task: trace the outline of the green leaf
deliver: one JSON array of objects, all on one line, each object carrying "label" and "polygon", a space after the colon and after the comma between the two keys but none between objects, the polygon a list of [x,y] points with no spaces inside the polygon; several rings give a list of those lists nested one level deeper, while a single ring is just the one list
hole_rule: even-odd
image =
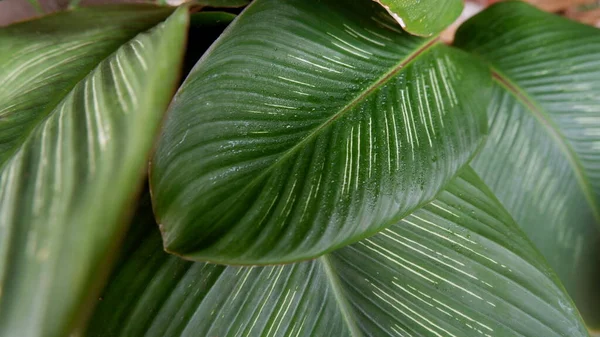
[{"label": "green leaf", "polygon": [[383,6],[394,19],[402,26],[404,30],[412,34],[423,36],[429,36],[439,33],[455,21],[460,15],[464,6],[463,0],[372,0]]},{"label": "green leaf", "polygon": [[600,328],[600,151],[600,30],[543,12],[521,2],[509,2],[494,6],[469,21],[457,31],[456,44],[488,61],[492,68],[495,86],[489,113],[491,131],[487,144],[473,164],[477,171],[557,272],[589,325]]},{"label": "green leaf", "polygon": [[153,223],[141,223],[150,232],[144,241],[133,235],[127,244],[136,246],[114,274],[99,302],[87,333],[89,337],[112,336],[146,337],[193,336],[355,336],[434,336],[439,337],[524,336],[532,337],[587,336],[586,330],[569,298],[553,273],[536,250],[470,168],[451,184],[435,201],[375,236],[312,261],[283,266],[261,267],[232,267],[185,261],[160,251],[160,236],[152,230]]},{"label": "green leaf", "polygon": [[467,54],[432,40],[420,39],[398,31],[382,8],[370,1],[306,0],[256,0],[244,11],[197,64],[174,99],[151,168],[151,185],[155,211],[162,229],[165,249],[186,258],[228,264],[271,264],[309,259],[373,234],[432,199],[474,154],[486,130],[485,110],[490,82],[488,70]]},{"label": "green leaf", "polygon": [[180,8],[166,21],[147,33],[137,35],[165,19],[173,10],[146,6],[114,6],[70,11],[0,29],[0,84],[0,91],[0,336],[66,336],[90,313],[89,302],[104,283],[111,252],[118,243],[127,222],[129,202],[134,198],[146,168],[148,154],[177,80],[184,47],[188,17],[187,8]]},{"label": "green leaf", "polygon": [[99,13],[92,9],[69,11],[41,19],[13,25],[0,30],[0,78],[3,83],[11,83],[0,88],[0,117],[0,166],[4,165],[20,148],[35,126],[50,115],[56,105],[68,94],[70,90],[104,59],[142,30],[146,30],[170,14],[173,9],[150,6],[107,6]]}]

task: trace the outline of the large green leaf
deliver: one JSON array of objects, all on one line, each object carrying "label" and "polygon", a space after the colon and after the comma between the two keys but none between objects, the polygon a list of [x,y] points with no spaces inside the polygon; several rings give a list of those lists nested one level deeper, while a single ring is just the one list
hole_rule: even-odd
[{"label": "large green leaf", "polygon": [[[389,336],[479,337],[486,336],[568,337],[587,336],[585,328],[565,291],[532,245],[470,168],[453,182],[435,201],[375,236],[312,261],[283,266],[263,267],[230,267],[185,261],[160,251],[159,233],[150,232],[144,240],[137,235],[131,236],[120,268],[116,270],[99,303],[88,331],[88,337],[113,336],[144,337],[197,336],[326,336],[330,337]],[[153,230],[153,223],[145,222],[146,227]]]},{"label": "large green leaf", "polygon": [[591,327],[600,327],[600,68],[600,30],[545,13],[521,2],[509,2],[494,6],[469,21],[458,32],[455,43],[489,61],[493,70],[495,87],[489,113],[491,132],[486,147],[474,162],[474,167],[555,269]]},{"label": "large green leaf", "polygon": [[467,54],[439,43],[434,39],[420,39],[401,32],[378,4],[361,0],[256,0],[244,11],[197,64],[174,99],[151,168],[151,183],[155,211],[162,229],[165,249],[186,258],[230,264],[266,264],[297,261],[317,256],[375,233],[433,198],[473,155],[486,131],[485,108],[488,102],[489,71]]},{"label": "large green leaf", "polygon": [[139,187],[153,140],[176,83],[183,54],[188,17],[187,10],[183,7],[149,33],[138,34],[162,21],[174,10],[143,6],[119,6],[71,11],[0,29],[0,152],[0,336],[66,336],[90,310],[88,303],[103,284],[107,262],[123,231],[130,201]]},{"label": "large green leaf", "polygon": [[409,33],[422,36],[428,36],[439,33],[455,21],[460,15],[464,6],[463,0],[374,0],[375,2],[380,3],[399,24]]}]

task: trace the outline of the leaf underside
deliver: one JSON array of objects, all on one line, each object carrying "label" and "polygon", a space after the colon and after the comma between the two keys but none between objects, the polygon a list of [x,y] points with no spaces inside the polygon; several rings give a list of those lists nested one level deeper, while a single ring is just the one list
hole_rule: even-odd
[{"label": "leaf underside", "polygon": [[457,33],[455,44],[488,61],[493,69],[495,84],[489,111],[490,135],[485,147],[472,164],[476,170],[556,271],[590,327],[600,327],[600,153],[600,41],[600,30],[545,13],[521,2],[510,2],[493,6],[467,22]]},{"label": "leaf underside", "polygon": [[432,40],[417,38],[402,32],[379,5],[367,1],[307,0],[256,0],[244,11],[197,64],[174,99],[152,164],[150,177],[155,212],[162,229],[164,245],[168,251],[191,259],[229,264],[269,264],[307,260],[373,234],[432,199],[468,161],[479,145],[486,130],[485,109],[488,97],[489,72],[474,59],[463,53]]},{"label": "leaf underside", "polygon": [[187,9],[179,9],[172,17],[149,32],[137,35],[167,18],[173,9],[150,6],[110,6],[101,8],[75,10],[0,29],[0,84],[0,90],[0,336],[66,336],[89,311],[89,301],[103,284],[112,247],[118,243],[126,223],[127,208],[139,187],[153,140],[177,80],[187,29]]},{"label": "leaf underside", "polygon": [[161,240],[152,223],[137,223],[149,232],[144,240],[134,236],[127,241],[132,253],[124,257],[101,298],[88,331],[90,337],[115,336],[222,336],[436,336],[440,337],[505,336],[551,337],[556,336],[587,336],[587,332],[564,290],[541,257],[471,169],[456,179],[433,202],[375,236],[312,261],[274,267],[232,267],[185,261],[160,251]]}]

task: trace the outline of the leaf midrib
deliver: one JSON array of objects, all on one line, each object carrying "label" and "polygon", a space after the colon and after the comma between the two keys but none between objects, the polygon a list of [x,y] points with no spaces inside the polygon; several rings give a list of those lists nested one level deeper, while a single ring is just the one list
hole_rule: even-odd
[{"label": "leaf midrib", "polygon": [[[395,65],[359,94],[346,105],[333,114],[334,115],[317,127],[295,145],[283,152],[280,157],[266,168],[260,174],[255,177],[236,194],[233,201],[239,200],[247,190],[253,187],[278,166],[318,135],[324,129],[342,117],[345,113],[349,111],[386,83],[420,56],[424,54],[436,45],[439,41],[439,36],[434,36],[423,43],[414,51]],[[222,206],[225,203],[231,201],[231,198],[227,198],[217,205],[216,207]],[[165,249],[168,249],[168,242],[165,241]],[[158,219],[159,223],[162,220]]]},{"label": "leaf midrib", "polygon": [[591,189],[589,179],[585,172],[583,165],[576,153],[556,123],[552,121],[549,113],[521,87],[496,68],[491,67],[493,79],[525,106],[548,133],[555,140],[561,151],[565,154],[579,184],[583,194],[590,207],[597,224],[600,224],[600,211],[597,206],[596,199]]},{"label": "leaf midrib", "polygon": [[100,64],[112,56],[120,48],[136,37],[142,30],[125,39],[114,48],[109,50],[101,56],[99,56],[98,61],[91,64],[90,67],[81,71],[80,76],[74,77],[71,83],[63,89],[63,95],[59,94],[56,98],[48,102],[45,109],[35,118],[30,122],[30,126],[24,131],[20,137],[16,138],[14,146],[6,151],[4,157],[0,156],[0,173],[4,170],[6,166],[23,147],[32,136],[36,129],[55,114],[55,109],[72,93],[74,89],[92,73],[93,73]]},{"label": "leaf midrib", "polygon": [[327,280],[328,280],[341,313],[344,322],[348,328],[351,337],[363,337],[363,335],[358,327],[355,323],[357,321],[354,315],[353,310],[345,298],[344,299],[343,291],[338,278],[335,273],[334,269],[329,259],[328,254],[327,254],[320,257],[318,260],[323,266]]}]

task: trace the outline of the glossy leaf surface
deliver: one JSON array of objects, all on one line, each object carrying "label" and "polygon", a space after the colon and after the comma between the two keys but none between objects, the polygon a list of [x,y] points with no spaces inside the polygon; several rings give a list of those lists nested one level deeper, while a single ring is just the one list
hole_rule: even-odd
[{"label": "glossy leaf surface", "polygon": [[0,87],[1,116],[0,123],[0,165],[4,164],[19,148],[32,129],[50,114],[52,110],[74,85],[85,77],[97,64],[138,33],[149,28],[170,14],[172,9],[156,7],[109,6],[97,14],[91,9],[69,11],[56,15],[51,15],[43,19],[13,25],[0,30],[0,77],[5,84]]},{"label": "glossy leaf surface", "polygon": [[472,170],[467,170],[431,203],[377,235],[314,260],[290,265],[267,267],[230,267],[185,261],[160,251],[161,240],[152,223],[146,223],[149,233],[146,239],[131,235],[121,266],[114,274],[99,303],[88,331],[89,337],[112,336],[146,337],[197,336],[340,336],[434,336],[438,337],[525,336],[532,337],[587,336],[586,330],[564,290],[541,257]]},{"label": "glossy leaf surface", "polygon": [[[112,248],[117,245],[127,221],[129,203],[135,195],[145,171],[148,154],[176,83],[183,54],[188,17],[187,8],[178,9],[166,22],[160,23],[174,10],[147,6],[111,6],[100,8],[75,10],[0,29],[0,84],[0,155],[0,336],[66,336],[89,312],[89,300],[95,296],[106,276],[106,265]],[[137,35],[158,24],[150,32]]]},{"label": "glossy leaf surface", "polygon": [[372,0],[382,5],[395,20],[409,33],[421,36],[429,36],[439,33],[455,21],[460,15],[464,6],[463,0]]},{"label": "glossy leaf surface", "polygon": [[600,177],[600,67],[600,30],[545,13],[521,2],[510,2],[494,6],[467,22],[458,32],[455,43],[489,61],[494,73],[495,87],[489,113],[491,133],[484,149],[474,162],[474,167],[557,272],[590,326],[600,327]]},{"label": "glossy leaf surface", "polygon": [[431,40],[417,38],[401,32],[380,5],[368,1],[306,0],[256,0],[244,11],[197,64],[174,99],[151,168],[151,183],[155,212],[161,225],[165,247],[169,251],[187,258],[229,264],[267,264],[298,261],[312,258],[375,233],[433,198],[473,155],[486,131],[485,109],[488,100],[489,72],[474,59],[462,52]]}]

